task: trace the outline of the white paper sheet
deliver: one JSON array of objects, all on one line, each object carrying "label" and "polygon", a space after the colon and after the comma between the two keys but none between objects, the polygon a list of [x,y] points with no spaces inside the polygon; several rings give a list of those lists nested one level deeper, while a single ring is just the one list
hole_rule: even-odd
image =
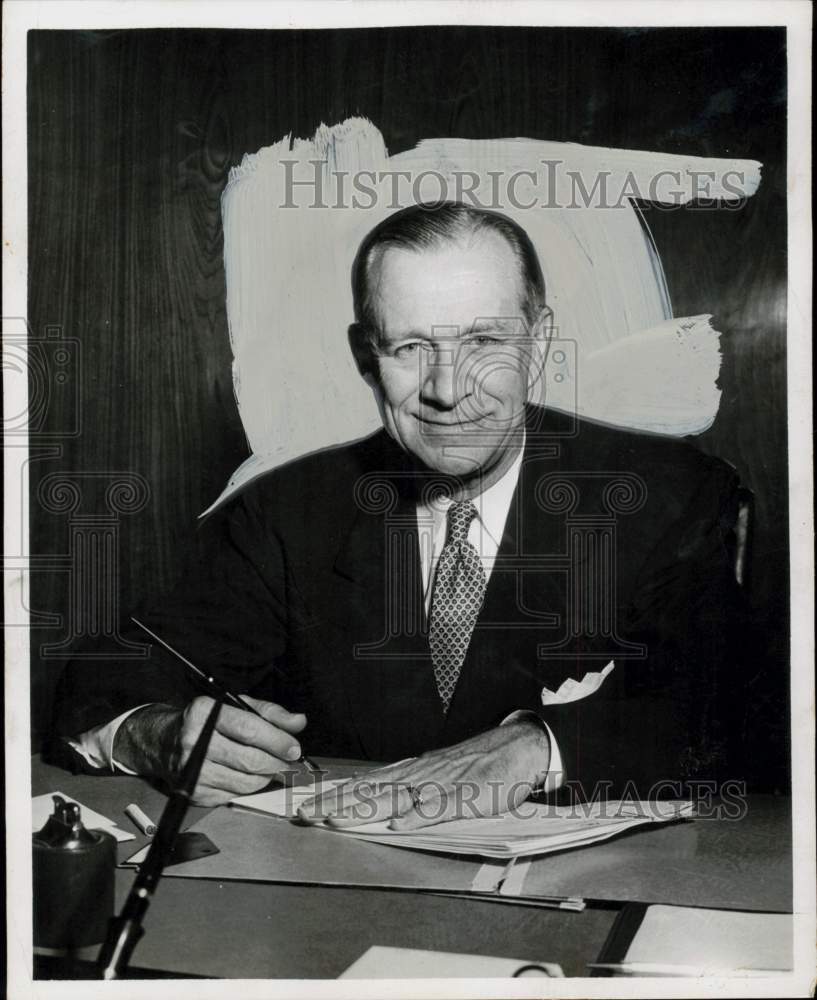
[{"label": "white paper sheet", "polygon": [[792,967],[793,918],[791,914],[758,913],[662,905],[654,905],[649,908],[623,960],[627,963],[643,964],[689,965],[718,971],[751,969],[786,970]]},{"label": "white paper sheet", "polygon": [[[429,978],[510,978],[524,966],[538,966],[540,976],[563,977],[564,973],[559,964],[530,959],[513,959],[426,950],[376,946],[372,946],[338,977],[344,979],[396,979]],[[534,975],[537,971],[531,968],[525,975]]]}]

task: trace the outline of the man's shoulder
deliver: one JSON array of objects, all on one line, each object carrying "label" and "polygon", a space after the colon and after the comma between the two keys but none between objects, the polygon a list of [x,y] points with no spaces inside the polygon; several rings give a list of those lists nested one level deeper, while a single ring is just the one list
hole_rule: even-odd
[{"label": "man's shoulder", "polygon": [[577,417],[558,411],[534,408],[528,424],[529,432],[533,429],[533,440],[548,444],[558,443],[566,461],[592,466],[595,460],[605,459],[611,467],[633,465],[678,468],[685,472],[699,469],[703,471],[718,467],[730,468],[727,462],[701,451],[694,439],[626,428],[583,417]]},{"label": "man's shoulder", "polygon": [[[657,501],[667,504],[669,513],[687,505],[701,491],[713,496],[731,491],[737,483],[737,473],[729,463],[705,452],[691,439],[627,429],[587,419],[552,413],[540,417],[534,439],[546,446],[548,441],[558,444],[559,455],[556,464],[567,475],[592,476],[605,481],[620,477],[636,477],[650,494],[652,504]],[[559,432],[550,438],[547,431],[555,428]]]},{"label": "man's shoulder", "polygon": [[355,485],[373,471],[382,468],[389,460],[390,449],[385,431],[381,429],[363,438],[323,448],[299,457],[266,471],[246,484],[233,500],[268,511],[299,511],[316,513],[318,509],[343,504],[345,498],[353,498]]}]

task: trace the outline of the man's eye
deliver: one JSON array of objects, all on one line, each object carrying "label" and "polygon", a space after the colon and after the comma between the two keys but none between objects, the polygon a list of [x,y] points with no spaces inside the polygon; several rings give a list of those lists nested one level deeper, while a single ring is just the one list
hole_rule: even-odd
[{"label": "man's eye", "polygon": [[483,347],[492,346],[500,343],[500,339],[494,336],[483,334],[471,336],[466,340],[466,344],[469,346]]},{"label": "man's eye", "polygon": [[393,353],[395,358],[399,360],[407,360],[418,354],[421,346],[419,342],[411,342],[398,346]]}]

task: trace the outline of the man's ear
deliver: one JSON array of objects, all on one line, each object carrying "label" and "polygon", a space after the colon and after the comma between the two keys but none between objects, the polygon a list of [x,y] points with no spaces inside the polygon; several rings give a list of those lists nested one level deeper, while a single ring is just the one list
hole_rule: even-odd
[{"label": "man's ear", "polygon": [[549,349],[554,329],[553,312],[549,307],[542,307],[531,329],[531,359],[529,375],[529,387],[533,387],[543,375]]},{"label": "man's ear", "polygon": [[368,384],[376,375],[376,361],[370,337],[367,331],[360,323],[354,322],[348,326],[348,336],[349,344],[359,372]]}]

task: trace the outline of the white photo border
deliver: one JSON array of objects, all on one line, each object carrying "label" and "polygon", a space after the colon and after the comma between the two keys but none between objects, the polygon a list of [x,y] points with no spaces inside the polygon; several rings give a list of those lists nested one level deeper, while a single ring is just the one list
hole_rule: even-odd
[{"label": "white photo border", "polygon": [[[331,981],[321,980],[163,981],[162,998],[269,997],[418,997],[650,997],[765,996],[810,996],[815,972],[815,924],[814,621],[811,336],[811,8],[805,0],[713,0],[670,4],[667,0],[616,0],[485,2],[481,0],[444,0],[439,3],[359,0],[341,4],[316,0],[299,3],[125,0],[106,2],[97,0],[7,0],[3,7],[3,316],[27,316],[26,32],[31,29],[105,29],[146,27],[327,28],[441,24],[605,27],[786,26],[788,57],[788,401],[791,591],[791,719],[795,944],[795,972],[790,975],[742,980],[603,979]],[[22,571],[4,576],[5,606],[7,610],[5,695],[8,949],[8,995],[14,999],[36,998],[157,997],[156,981],[107,983],[32,981],[30,786],[30,698],[27,577]],[[17,442],[4,450],[5,492],[4,553],[27,556],[28,505],[25,477],[27,447]],[[27,394],[4,364],[4,422],[26,410]]]}]

